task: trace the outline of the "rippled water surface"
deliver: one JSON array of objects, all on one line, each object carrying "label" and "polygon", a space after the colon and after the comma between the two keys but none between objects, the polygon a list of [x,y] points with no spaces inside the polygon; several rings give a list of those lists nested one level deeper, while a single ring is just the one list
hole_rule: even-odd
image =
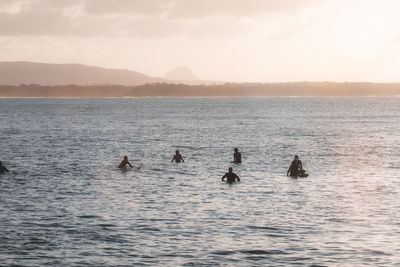
[{"label": "rippled water surface", "polygon": [[[400,265],[400,98],[270,98],[260,99],[0,99],[0,159],[12,173],[0,174],[0,265],[43,266],[127,266],[153,265],[187,266],[318,265],[327,266],[338,265],[377,266]],[[219,180],[230,165],[234,146],[242,150],[243,164],[232,166],[243,181],[231,186]],[[302,179],[286,178],[286,171],[294,155],[298,154],[310,176]],[[143,168],[122,173],[116,167],[127,154],[133,164]],[[187,163],[179,164],[170,162],[176,149],[180,150]]]}]

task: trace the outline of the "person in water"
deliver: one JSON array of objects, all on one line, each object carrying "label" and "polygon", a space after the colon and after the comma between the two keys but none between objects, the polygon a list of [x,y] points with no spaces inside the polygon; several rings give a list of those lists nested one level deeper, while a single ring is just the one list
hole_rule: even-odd
[{"label": "person in water", "polygon": [[234,173],[233,172],[233,171],[232,167],[229,167],[229,172],[224,175],[221,180],[224,181],[225,178],[227,178],[227,183],[231,183],[230,184],[234,183],[237,178],[237,181],[240,181],[240,178]]},{"label": "person in water", "polygon": [[234,151],[233,157],[234,159],[232,163],[242,163],[241,154],[238,149],[239,148],[235,148]]},{"label": "person in water", "polygon": [[9,171],[4,165],[3,167],[1,160],[0,163],[0,173],[9,172]]},{"label": "person in water", "polygon": [[183,162],[184,164],[184,160],[183,158],[178,149],[177,151],[176,149],[176,153],[171,161],[171,162],[176,161],[174,162],[179,163]]},{"label": "person in water", "polygon": [[297,177],[303,170],[302,162],[299,160],[298,155],[295,155],[294,159],[291,164],[287,172],[287,176]]},{"label": "person in water", "polygon": [[133,167],[128,160],[128,157],[126,156],[124,156],[124,158],[120,164],[118,168],[123,169],[127,168],[126,167],[126,165],[128,165],[132,168]]}]

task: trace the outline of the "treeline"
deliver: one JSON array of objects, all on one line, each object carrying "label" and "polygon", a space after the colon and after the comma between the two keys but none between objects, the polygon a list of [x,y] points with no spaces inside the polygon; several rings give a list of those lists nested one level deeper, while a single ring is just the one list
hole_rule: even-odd
[{"label": "treeline", "polygon": [[400,95],[400,83],[345,83],[323,82],[295,82],[291,83],[229,83],[209,85],[192,85],[182,84],[154,83],[136,86],[104,85],[94,85],[86,86],[72,85],[46,86],[34,84],[14,86],[4,85],[0,86],[0,97],[257,97],[280,96],[389,96]]}]

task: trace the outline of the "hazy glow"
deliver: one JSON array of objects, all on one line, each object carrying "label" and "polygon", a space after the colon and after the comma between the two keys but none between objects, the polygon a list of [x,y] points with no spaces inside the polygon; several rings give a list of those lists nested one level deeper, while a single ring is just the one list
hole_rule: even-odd
[{"label": "hazy glow", "polygon": [[377,1],[359,1],[342,10],[339,16],[338,21],[335,25],[335,35],[338,47],[341,51],[355,58],[365,59],[376,58],[394,37],[398,26],[391,19],[399,14],[394,14],[392,9],[388,6],[383,6]]},{"label": "hazy glow", "polygon": [[161,76],[180,65],[186,65],[200,78],[209,80],[252,81],[356,81],[399,82],[400,56],[399,49],[400,39],[400,1],[394,0],[298,0],[294,1],[286,0],[201,0],[117,0],[113,1],[103,0],[1,0],[0,5],[0,50],[1,61],[31,61],[61,63],[73,62],[113,68],[127,68],[155,76]]}]

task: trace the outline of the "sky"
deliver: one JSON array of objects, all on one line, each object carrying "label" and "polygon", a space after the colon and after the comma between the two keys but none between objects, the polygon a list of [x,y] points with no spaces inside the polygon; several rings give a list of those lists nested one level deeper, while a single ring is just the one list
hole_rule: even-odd
[{"label": "sky", "polygon": [[161,76],[181,65],[189,67],[197,77],[205,80],[259,82],[312,81],[338,81],[400,82],[400,0],[0,0],[0,61],[30,61],[52,63],[78,63],[109,68],[119,68],[135,70],[152,76]]}]

